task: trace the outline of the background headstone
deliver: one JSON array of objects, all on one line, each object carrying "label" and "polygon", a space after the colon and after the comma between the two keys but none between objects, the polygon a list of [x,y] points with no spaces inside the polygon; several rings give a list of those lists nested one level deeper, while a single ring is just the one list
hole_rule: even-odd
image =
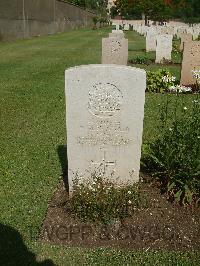
[{"label": "background headstone", "polygon": [[164,59],[165,60],[171,60],[172,46],[172,42],[173,36],[168,34],[164,34],[166,35],[158,35],[157,38],[156,55],[156,63],[162,63]]},{"label": "background headstone", "polygon": [[130,27],[129,28],[129,24],[125,24],[124,26],[124,30],[127,31],[129,31]]},{"label": "background headstone", "polygon": [[181,52],[183,49],[183,43],[190,42],[191,42],[193,37],[192,34],[188,33],[184,33],[180,34],[181,41],[180,48]]},{"label": "background headstone", "polygon": [[112,38],[103,38],[102,41],[102,64],[110,64],[127,65],[128,57],[128,39],[120,38],[116,38],[110,37]]},{"label": "background headstone", "polygon": [[181,85],[190,85],[195,84],[195,79],[194,79],[191,71],[194,70],[200,70],[200,41],[191,41],[193,42],[188,42],[184,43],[184,47],[182,64],[181,77]]},{"label": "background headstone", "polygon": [[109,37],[121,38],[125,38],[123,37],[125,36],[122,30],[112,30],[112,33],[109,33]]},{"label": "background headstone", "polygon": [[95,173],[103,178],[108,178],[116,184],[121,185],[131,184],[139,180],[139,174],[142,138],[146,79],[146,74],[144,70],[138,69],[132,67],[113,65],[90,65],[71,68],[65,71],[65,85],[67,121],[67,145],[68,167],[69,190],[72,192],[73,178],[77,177],[80,181],[91,180],[91,175]]},{"label": "background headstone", "polygon": [[153,30],[151,30],[147,32],[146,39],[146,50],[147,52],[152,51],[156,51],[156,40],[157,32]]},{"label": "background headstone", "polygon": [[116,30],[120,30],[120,28],[119,24],[116,24]]}]

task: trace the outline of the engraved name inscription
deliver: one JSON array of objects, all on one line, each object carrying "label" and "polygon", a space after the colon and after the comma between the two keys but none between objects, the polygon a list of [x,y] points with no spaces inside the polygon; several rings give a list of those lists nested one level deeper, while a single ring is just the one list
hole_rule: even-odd
[{"label": "engraved name inscription", "polygon": [[120,122],[116,122],[108,120],[101,120],[99,121],[93,122],[89,122],[88,124],[87,131],[87,135],[85,136],[79,136],[77,139],[77,143],[79,144],[94,145],[101,145],[99,146],[106,145],[114,145],[112,146],[128,145],[131,141],[132,143],[132,139],[130,139],[128,135],[129,131],[129,127],[122,128]]}]

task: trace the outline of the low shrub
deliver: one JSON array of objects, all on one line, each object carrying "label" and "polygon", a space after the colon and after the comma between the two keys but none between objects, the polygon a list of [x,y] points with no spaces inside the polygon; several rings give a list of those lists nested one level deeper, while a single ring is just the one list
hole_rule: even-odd
[{"label": "low shrub", "polygon": [[136,64],[143,64],[148,65],[152,63],[152,60],[151,60],[145,56],[137,56],[129,61],[131,62],[129,63]]},{"label": "low shrub", "polygon": [[149,92],[163,93],[168,91],[169,87],[173,86],[176,78],[167,70],[165,69],[160,69],[156,71],[147,71],[147,86],[146,91]]},{"label": "low shrub", "polygon": [[75,182],[73,194],[70,200],[71,212],[83,220],[86,221],[98,222],[106,224],[116,219],[120,219],[131,216],[136,209],[145,206],[145,201],[144,192],[142,196],[138,189],[138,184],[133,185],[129,185],[124,187],[115,186],[114,183],[105,180],[101,177],[99,177],[94,174],[92,176],[92,182],[85,183]]},{"label": "low shrub", "polygon": [[160,123],[159,130],[160,134],[154,142],[146,146],[143,150],[142,162],[146,170],[150,171],[153,176],[159,178],[163,186],[164,190],[168,192],[171,199],[175,200],[184,204],[190,203],[194,200],[198,201],[200,197],[200,106],[199,95],[193,102],[192,109],[184,105],[183,96],[177,95],[176,103],[173,106],[170,102],[170,95],[166,95],[166,101],[161,105],[160,116]]},{"label": "low shrub", "polygon": [[173,44],[172,51],[176,54],[177,54],[181,53],[180,48],[180,44],[177,42],[173,42]]},{"label": "low shrub", "polygon": [[200,92],[200,69],[195,69],[197,70],[192,70],[192,74],[196,82],[195,87],[194,87],[196,92]]}]

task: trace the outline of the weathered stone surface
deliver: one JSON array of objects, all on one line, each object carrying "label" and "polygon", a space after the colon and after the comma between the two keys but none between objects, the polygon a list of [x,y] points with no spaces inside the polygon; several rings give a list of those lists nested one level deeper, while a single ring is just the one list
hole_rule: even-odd
[{"label": "weathered stone surface", "polygon": [[194,79],[192,74],[192,70],[200,70],[200,41],[191,41],[193,42],[188,42],[184,43],[184,47],[182,64],[181,77],[181,84],[184,85],[190,85],[195,84],[195,79]]},{"label": "weathered stone surface", "polygon": [[181,52],[183,49],[183,44],[187,42],[191,42],[193,37],[192,34],[188,33],[184,33],[180,34],[181,41],[180,48]]},{"label": "weathered stone surface", "polygon": [[81,181],[91,180],[91,175],[95,173],[97,175],[110,180],[119,185],[123,185],[139,181],[139,174],[142,138],[146,79],[146,74],[144,70],[131,67],[114,65],[89,65],[71,68],[65,71],[65,85],[67,117],[67,144],[69,191],[72,192],[73,179],[76,177]]},{"label": "weathered stone surface", "polygon": [[124,34],[122,30],[112,30],[112,33],[109,33],[109,37],[120,38],[118,39],[124,38],[125,35]]},{"label": "weathered stone surface", "polygon": [[173,36],[168,34],[164,34],[166,35],[158,35],[157,38],[156,55],[156,63],[162,63],[164,59],[165,60],[171,60],[172,44],[172,42]]},{"label": "weathered stone surface", "polygon": [[128,40],[123,38],[115,38],[111,37],[113,38],[103,38],[102,41],[102,64],[110,64],[127,65],[128,55]]}]

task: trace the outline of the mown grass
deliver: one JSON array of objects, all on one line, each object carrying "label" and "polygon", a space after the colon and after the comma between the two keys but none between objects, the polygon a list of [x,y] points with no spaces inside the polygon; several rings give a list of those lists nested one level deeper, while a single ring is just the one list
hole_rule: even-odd
[{"label": "mown grass", "polygon": [[[111,249],[97,249],[91,250],[73,249],[40,244],[36,242],[47,208],[49,200],[61,177],[61,166],[58,151],[59,147],[66,144],[65,113],[64,84],[64,70],[69,67],[77,65],[99,63],[101,62],[101,39],[109,33],[110,29],[101,29],[94,31],[88,29],[74,30],[66,33],[8,43],[0,43],[0,155],[0,220],[2,224],[10,226],[20,234],[28,247],[38,256],[38,260],[50,258],[58,265],[116,265],[120,263],[126,265],[141,265],[141,260],[144,265],[168,265],[169,260],[175,265],[194,265],[197,261],[197,253],[175,253],[159,252],[155,253],[115,251]],[[163,95],[146,94],[144,131],[143,142],[147,142],[154,138],[156,133],[155,121],[158,111],[157,107]],[[130,47],[129,56],[135,55],[145,48],[144,38],[130,31],[127,35],[130,40]],[[26,259],[19,263],[12,257],[13,265],[27,265]],[[0,255],[0,265],[6,265],[5,255]],[[192,96],[188,96],[186,101],[190,104]],[[15,248],[19,257],[20,245]]]}]

